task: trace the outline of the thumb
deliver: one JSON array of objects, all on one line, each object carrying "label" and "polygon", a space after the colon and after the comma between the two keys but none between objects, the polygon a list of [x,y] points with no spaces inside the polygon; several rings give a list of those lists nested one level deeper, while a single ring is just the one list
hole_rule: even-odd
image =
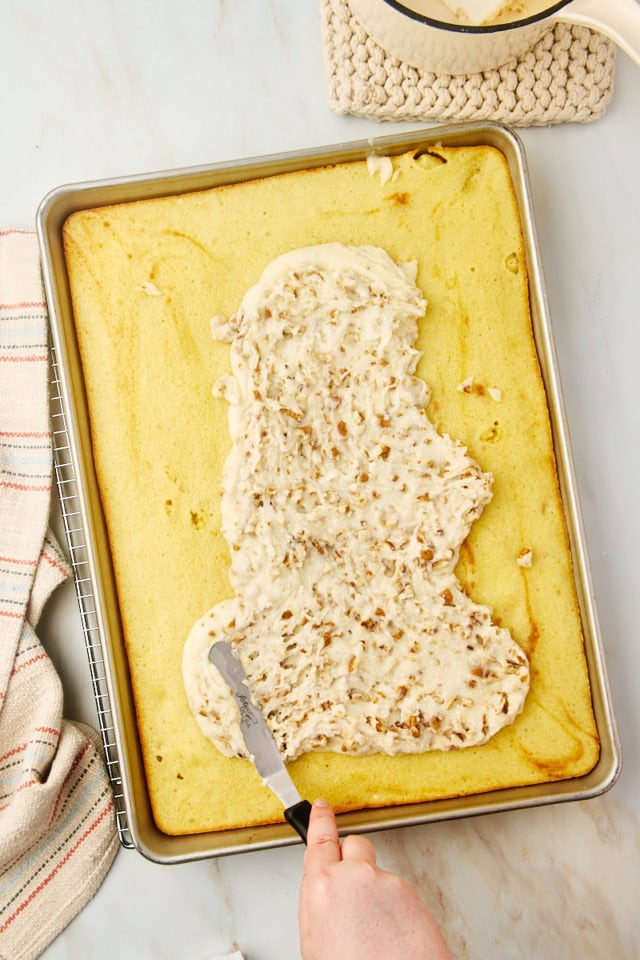
[{"label": "thumb", "polygon": [[322,799],[316,799],[313,804],[310,816],[307,837],[307,844],[304,861],[304,872],[307,874],[324,869],[335,863],[339,862],[341,858],[338,832],[334,813],[329,803]]}]

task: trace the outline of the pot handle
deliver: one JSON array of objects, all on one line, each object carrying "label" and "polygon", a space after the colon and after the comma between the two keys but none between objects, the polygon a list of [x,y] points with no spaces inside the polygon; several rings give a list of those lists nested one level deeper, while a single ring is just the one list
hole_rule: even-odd
[{"label": "pot handle", "polygon": [[599,31],[612,40],[633,60],[640,65],[640,4],[634,0],[574,0],[556,16],[559,21],[587,27]]}]

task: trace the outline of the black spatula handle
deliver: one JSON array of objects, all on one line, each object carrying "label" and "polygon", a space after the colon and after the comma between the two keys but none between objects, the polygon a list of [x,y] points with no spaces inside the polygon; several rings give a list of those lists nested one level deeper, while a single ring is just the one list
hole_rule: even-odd
[{"label": "black spatula handle", "polygon": [[301,801],[289,807],[284,810],[284,815],[287,821],[297,832],[306,845],[308,827],[311,810],[311,804],[306,799]]}]

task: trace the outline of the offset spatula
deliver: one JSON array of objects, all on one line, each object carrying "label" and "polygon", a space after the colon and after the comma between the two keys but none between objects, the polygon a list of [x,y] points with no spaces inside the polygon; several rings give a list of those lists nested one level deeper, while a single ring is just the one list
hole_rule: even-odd
[{"label": "offset spatula", "polygon": [[240,661],[235,657],[231,645],[223,640],[212,645],[209,651],[209,659],[217,668],[230,689],[240,711],[240,727],[249,755],[264,783],[278,796],[284,807],[284,816],[306,844],[311,804],[306,800],[302,800],[287,770],[262,713],[251,701],[246,675]]}]

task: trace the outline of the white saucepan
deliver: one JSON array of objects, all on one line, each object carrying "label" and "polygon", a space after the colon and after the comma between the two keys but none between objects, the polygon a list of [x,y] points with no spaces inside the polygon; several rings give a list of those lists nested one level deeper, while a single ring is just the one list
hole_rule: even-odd
[{"label": "white saucepan", "polygon": [[636,62],[640,65],[640,3],[635,0],[561,0],[552,4],[541,0],[525,0],[510,4],[513,10],[500,14],[490,25],[472,26],[458,22],[446,5],[438,0],[349,0],[352,11],[372,38],[390,54],[410,65],[437,73],[472,73],[494,68],[528,51],[543,34],[558,22],[588,27],[609,37]]}]

